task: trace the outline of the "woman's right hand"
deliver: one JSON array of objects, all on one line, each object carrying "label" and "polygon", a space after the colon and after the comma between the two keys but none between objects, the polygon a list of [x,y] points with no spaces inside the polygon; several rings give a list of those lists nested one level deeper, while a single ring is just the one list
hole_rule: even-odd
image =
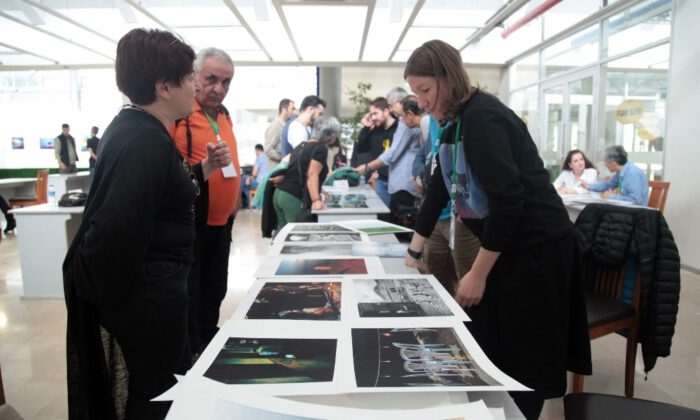
[{"label": "woman's right hand", "polygon": [[405,255],[405,265],[409,267],[416,268],[421,274],[425,274],[428,272],[428,268],[426,264],[421,260],[417,259],[414,258],[409,255]]},{"label": "woman's right hand", "polygon": [[311,209],[314,210],[322,210],[326,208],[325,204],[320,200],[315,200],[311,205]]}]

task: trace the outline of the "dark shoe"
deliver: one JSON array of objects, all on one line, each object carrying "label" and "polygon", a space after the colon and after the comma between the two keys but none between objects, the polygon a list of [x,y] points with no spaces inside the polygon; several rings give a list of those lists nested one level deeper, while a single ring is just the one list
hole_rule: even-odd
[{"label": "dark shoe", "polygon": [[6,227],[3,232],[6,234],[10,233],[8,232],[13,232],[14,234],[14,230],[16,227],[16,222],[13,221],[8,223]]}]

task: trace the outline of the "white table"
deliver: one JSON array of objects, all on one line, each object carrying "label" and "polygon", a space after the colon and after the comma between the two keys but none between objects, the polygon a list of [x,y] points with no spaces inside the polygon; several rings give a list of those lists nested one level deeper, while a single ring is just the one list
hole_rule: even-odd
[{"label": "white table", "polygon": [[3,179],[0,179],[0,193],[5,199],[9,201],[9,199],[22,196],[26,197],[29,196],[34,196],[36,192],[36,178],[7,178]]},{"label": "white table", "polygon": [[[520,420],[524,417],[507,392],[495,391],[491,392],[428,392],[394,393],[373,394],[369,393],[278,397],[268,397],[269,405],[262,410],[246,406],[246,398],[241,398],[240,404],[230,403],[211,396],[201,395],[195,396],[178,393],[166,418],[171,420],[196,418],[212,420],[240,418],[250,418],[272,420],[301,420],[301,417],[287,415],[278,412],[277,407],[287,404],[274,403],[278,400],[288,400],[311,404],[322,413],[324,407],[344,407],[376,410],[409,409],[416,409],[445,406],[483,400],[487,407],[496,410],[502,409],[506,419]],[[405,266],[403,258],[380,258],[386,273],[399,274],[415,274],[418,270]],[[384,234],[382,235],[370,235],[371,241],[386,242],[398,242],[394,234]],[[277,235],[277,241],[286,236],[287,231],[282,235]],[[310,413],[308,418],[315,418]]]},{"label": "white table", "polygon": [[53,174],[49,175],[48,186],[53,185],[56,193],[56,198],[57,202],[67,191],[79,189],[85,192],[89,192],[90,182],[89,171],[84,171],[72,174]]},{"label": "white table", "polygon": [[565,206],[570,219],[574,223],[580,214],[586,206],[591,203],[607,204],[625,207],[642,208],[653,209],[648,207],[637,205],[627,201],[611,199],[606,199],[601,197],[600,193],[590,193],[586,194],[562,194],[560,195]]},{"label": "white table", "polygon": [[329,208],[322,210],[312,210],[312,213],[318,215],[318,223],[324,223],[350,220],[375,219],[378,214],[386,214],[391,211],[376,194],[372,188],[367,184],[354,187],[350,187],[346,194],[364,194],[367,198],[366,202],[369,208]]},{"label": "white table", "polygon": [[48,203],[11,210],[17,222],[20,259],[23,283],[23,298],[63,298],[63,287],[62,264],[68,249],[81,223],[84,207],[59,207]]}]

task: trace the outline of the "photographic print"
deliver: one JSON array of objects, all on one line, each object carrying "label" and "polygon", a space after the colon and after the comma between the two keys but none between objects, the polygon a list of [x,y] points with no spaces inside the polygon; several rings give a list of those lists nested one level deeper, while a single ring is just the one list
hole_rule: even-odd
[{"label": "photographic print", "polygon": [[[309,244],[304,243],[292,244],[284,243],[279,253],[281,255],[299,255],[303,254],[337,256],[344,256],[351,255],[353,245],[348,243]],[[405,254],[405,245],[403,248]]]},{"label": "photographic print", "polygon": [[323,201],[327,208],[368,208],[366,201],[366,196],[363,194],[348,194],[344,195],[336,194],[331,194],[331,201]]},{"label": "photographic print", "polygon": [[55,138],[40,138],[40,149],[53,149],[55,148],[54,144],[55,140]]},{"label": "photographic print", "polygon": [[361,241],[362,239],[360,233],[290,233],[285,237],[285,242],[338,242]]},{"label": "photographic print", "polygon": [[24,149],[24,138],[22,137],[12,137],[11,140],[11,145],[13,150],[19,150]]},{"label": "photographic print", "polygon": [[308,223],[303,224],[295,224],[291,231],[294,232],[350,232],[354,232],[350,229],[334,224],[326,224]]},{"label": "photographic print", "polygon": [[333,339],[262,338],[252,338],[230,337],[204,374],[207,378],[226,384],[267,384],[321,382],[331,382],[334,374],[337,340]]},{"label": "photographic print", "polygon": [[301,320],[340,320],[341,298],[341,282],[292,282],[288,283],[268,282],[260,290],[246,315],[246,319],[278,319]]},{"label": "photographic print", "polygon": [[310,275],[338,275],[361,274],[368,274],[367,267],[363,258],[348,258],[346,259],[282,259],[274,275],[293,275],[297,276]]},{"label": "photographic print", "polygon": [[369,235],[378,234],[409,232],[413,232],[411,229],[401,226],[375,219],[365,219],[361,220],[351,220],[338,222],[341,226],[349,228]]},{"label": "photographic print", "polygon": [[372,242],[371,242],[362,242],[358,243],[350,244],[351,248],[350,255],[355,256],[373,256],[382,257],[401,258],[405,257],[407,247],[405,243]]},{"label": "photographic print", "polygon": [[386,328],[384,329],[352,329],[352,345],[356,383],[359,388],[392,387],[423,387],[432,389],[442,387],[498,386],[502,385],[487,374],[473,359],[455,333],[454,328]]},{"label": "photographic print", "polygon": [[403,279],[355,279],[353,283],[360,317],[415,317],[438,316],[452,316],[453,314],[431,284],[427,278]]}]

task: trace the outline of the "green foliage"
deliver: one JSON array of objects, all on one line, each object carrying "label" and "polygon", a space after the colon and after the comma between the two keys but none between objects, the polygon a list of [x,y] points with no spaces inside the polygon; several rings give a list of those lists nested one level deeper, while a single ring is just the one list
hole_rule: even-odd
[{"label": "green foliage", "polygon": [[371,99],[366,95],[372,87],[372,83],[367,83],[359,82],[356,89],[352,89],[346,90],[350,100],[355,105],[355,113],[350,117],[341,118],[341,123],[342,129],[341,140],[343,144],[350,145],[358,140],[360,131],[361,129],[360,122],[363,117],[369,110],[369,106]]}]

